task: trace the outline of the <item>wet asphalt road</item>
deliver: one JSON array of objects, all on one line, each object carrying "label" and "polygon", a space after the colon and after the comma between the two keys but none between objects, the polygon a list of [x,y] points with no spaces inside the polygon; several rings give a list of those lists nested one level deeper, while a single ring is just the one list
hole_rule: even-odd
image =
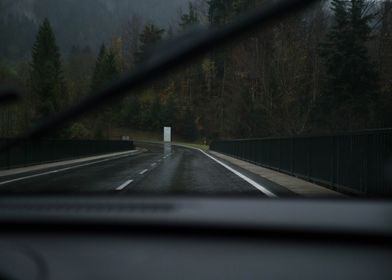
[{"label": "wet asphalt road", "polygon": [[[142,193],[184,193],[215,194],[250,193],[254,195],[265,196],[261,192],[239,177],[197,150],[166,144],[157,144],[137,143],[138,147],[146,148],[145,152],[140,154],[102,162],[72,169],[30,178],[0,185],[0,192],[26,192],[31,193],[35,192],[56,193],[83,192],[113,192],[121,194]],[[24,176],[29,176],[45,172],[40,170],[39,172],[1,178],[0,183],[9,180]]]}]

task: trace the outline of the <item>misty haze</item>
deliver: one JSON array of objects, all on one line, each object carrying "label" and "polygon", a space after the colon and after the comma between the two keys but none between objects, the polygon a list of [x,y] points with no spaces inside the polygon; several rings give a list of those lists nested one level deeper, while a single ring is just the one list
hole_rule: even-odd
[{"label": "misty haze", "polygon": [[166,28],[175,22],[179,12],[187,6],[188,0],[173,0],[169,1],[153,0],[82,0],[1,0],[0,5],[0,41],[8,44],[0,44],[0,59],[13,59],[28,58],[34,41],[34,35],[38,30],[39,25],[46,16],[51,21],[53,28],[56,33],[59,45],[67,54],[75,44],[84,47],[89,46],[96,51],[103,42],[110,41],[115,34],[119,35],[122,27],[131,16],[136,16],[146,21],[161,25]]}]

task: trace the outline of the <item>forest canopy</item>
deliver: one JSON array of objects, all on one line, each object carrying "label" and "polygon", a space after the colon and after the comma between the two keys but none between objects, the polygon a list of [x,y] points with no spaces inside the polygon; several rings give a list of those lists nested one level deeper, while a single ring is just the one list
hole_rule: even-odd
[{"label": "forest canopy", "polygon": [[[392,2],[388,0],[333,0],[322,1],[311,9],[240,40],[229,46],[213,51],[176,71],[158,79],[148,87],[133,92],[118,104],[110,105],[69,126],[52,137],[79,138],[115,138],[114,130],[134,130],[161,131],[163,125],[172,125],[175,134],[187,141],[208,141],[218,138],[243,138],[302,135],[392,127]],[[215,26],[226,24],[253,7],[266,5],[267,0],[201,0],[189,3],[181,1],[118,1],[117,5],[109,5],[110,1],[63,1],[64,14],[58,18],[47,14],[48,9],[55,9],[52,1],[12,1],[0,0],[0,13],[7,13],[0,22],[0,83],[13,83],[24,89],[28,96],[22,104],[2,109],[0,115],[0,132],[2,137],[14,136],[36,121],[67,107],[145,63],[154,51],[159,51],[159,45],[198,25]],[[80,14],[102,4],[86,17],[67,17],[67,11],[74,9],[76,4]],[[19,2],[25,8],[23,12],[16,7]],[[133,12],[124,13],[126,9]]]}]

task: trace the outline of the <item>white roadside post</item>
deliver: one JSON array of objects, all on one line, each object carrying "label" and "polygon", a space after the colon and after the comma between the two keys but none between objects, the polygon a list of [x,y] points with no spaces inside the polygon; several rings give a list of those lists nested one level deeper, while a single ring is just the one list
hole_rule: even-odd
[{"label": "white roadside post", "polygon": [[164,127],[164,142],[169,142],[169,144],[172,140],[171,139],[171,127]]}]

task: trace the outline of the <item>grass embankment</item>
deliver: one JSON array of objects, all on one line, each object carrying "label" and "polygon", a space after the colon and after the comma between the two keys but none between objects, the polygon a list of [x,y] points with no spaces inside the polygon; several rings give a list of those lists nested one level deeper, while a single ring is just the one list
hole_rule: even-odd
[{"label": "grass embankment", "polygon": [[[113,129],[112,133],[111,134],[111,139],[115,139],[117,140],[122,138],[122,136],[129,136],[131,140],[139,141],[143,141],[162,142],[162,133],[160,133],[149,131],[145,131],[126,129]],[[205,151],[209,149],[208,145],[206,145],[202,144],[201,140],[199,141],[192,142],[188,142],[183,139],[179,138],[174,135],[173,136],[173,144],[177,144],[191,147],[199,149]]]},{"label": "grass embankment", "polygon": [[204,151],[206,151],[210,148],[208,147],[210,146],[196,143],[178,142],[175,142],[174,140],[173,144],[177,144],[191,147],[203,150]]}]

